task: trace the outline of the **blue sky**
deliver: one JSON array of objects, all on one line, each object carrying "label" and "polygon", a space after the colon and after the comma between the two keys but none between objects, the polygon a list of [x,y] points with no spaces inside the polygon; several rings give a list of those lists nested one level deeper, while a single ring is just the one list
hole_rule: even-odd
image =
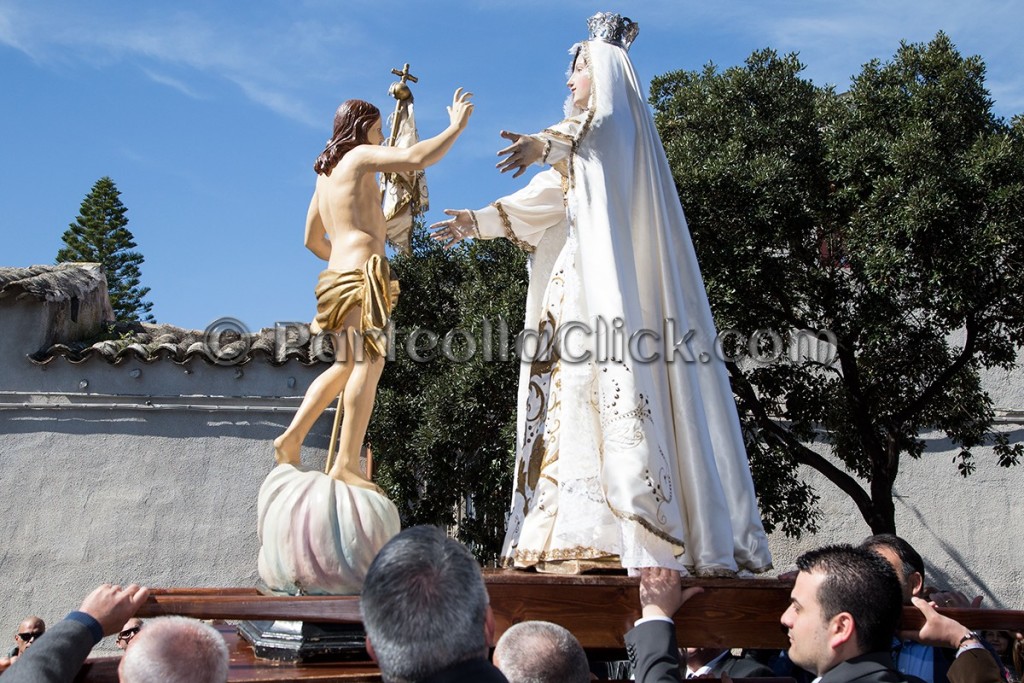
[{"label": "blue sky", "polygon": [[428,220],[438,220],[443,207],[476,208],[525,184],[494,171],[499,129],[533,132],[561,118],[568,47],[586,35],[585,19],[598,10],[618,11],[639,21],[642,30],[630,53],[642,80],[676,69],[697,69],[709,61],[731,67],[760,47],[799,52],[811,79],[843,88],[866,60],[891,57],[902,39],[925,42],[944,29],[964,54],[981,54],[988,66],[988,84],[1000,116],[1024,113],[1024,52],[1018,47],[1024,11],[1018,1],[880,0],[794,0],[595,2],[476,1],[382,2],[311,0],[179,1],[0,0],[0,266],[52,263],[62,235],[94,181],[107,174],[118,184],[140,250],[146,256],[142,271],[158,321],[200,329],[224,315],[238,318],[253,330],[281,321],[309,320],[314,312],[313,287],[322,264],[302,246],[304,219],[314,181],[311,165],[329,135],[334,108],[346,98],[362,97],[390,112],[390,69],[409,61],[420,82],[414,88],[420,134],[431,136],[446,125],[445,106],[457,85],[475,92],[476,111],[468,129],[449,155],[427,173],[432,205]]}]

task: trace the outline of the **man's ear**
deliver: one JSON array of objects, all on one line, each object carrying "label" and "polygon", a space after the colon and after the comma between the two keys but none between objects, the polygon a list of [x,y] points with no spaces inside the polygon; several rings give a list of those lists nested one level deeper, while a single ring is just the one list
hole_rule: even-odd
[{"label": "man's ear", "polygon": [[854,619],[849,612],[841,612],[833,617],[829,624],[829,644],[832,649],[837,649],[851,642],[856,646],[856,628]]},{"label": "man's ear", "polygon": [[907,578],[911,588],[911,596],[922,597],[921,593],[924,586],[924,580],[922,574],[919,572],[915,571]]},{"label": "man's ear", "polygon": [[495,641],[494,637],[496,630],[496,626],[493,612],[489,604],[486,609],[485,615],[484,630],[486,642],[489,648],[493,648],[495,645]]},{"label": "man's ear", "polygon": [[379,663],[374,650],[372,644],[368,635],[365,638],[365,647],[369,656],[375,663]]}]

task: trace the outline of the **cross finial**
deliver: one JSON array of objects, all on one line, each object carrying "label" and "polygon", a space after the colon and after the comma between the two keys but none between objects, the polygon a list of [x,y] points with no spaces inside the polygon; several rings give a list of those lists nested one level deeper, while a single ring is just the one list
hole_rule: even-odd
[{"label": "cross finial", "polygon": [[410,74],[410,63],[405,63],[402,70],[394,69],[391,70],[392,74],[400,77],[400,82],[404,84],[406,81],[410,81],[414,83],[418,83],[418,78]]}]

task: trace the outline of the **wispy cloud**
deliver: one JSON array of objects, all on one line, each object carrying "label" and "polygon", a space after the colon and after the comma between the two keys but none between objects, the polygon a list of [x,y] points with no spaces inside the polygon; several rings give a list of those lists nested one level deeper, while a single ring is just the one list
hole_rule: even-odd
[{"label": "wispy cloud", "polygon": [[[323,83],[360,77],[349,65],[359,60],[344,58],[368,49],[365,40],[351,23],[326,27],[307,21],[282,17],[263,23],[245,23],[235,13],[225,16],[178,11],[165,16],[147,16],[141,11],[103,14],[74,5],[57,8],[42,0],[31,5],[13,0],[0,0],[0,43],[20,51],[42,65],[57,68],[82,63],[100,66],[127,60],[137,61],[147,77],[193,98],[201,97],[194,82],[210,77],[223,79],[236,85],[241,93],[256,103],[304,125],[315,125],[308,99]],[[174,78],[166,74],[168,66],[179,71]]]},{"label": "wispy cloud", "polygon": [[166,75],[157,73],[147,68],[141,68],[142,72],[151,80],[159,84],[164,85],[176,90],[189,97],[195,99],[205,99],[199,93],[183,82],[179,80]]}]

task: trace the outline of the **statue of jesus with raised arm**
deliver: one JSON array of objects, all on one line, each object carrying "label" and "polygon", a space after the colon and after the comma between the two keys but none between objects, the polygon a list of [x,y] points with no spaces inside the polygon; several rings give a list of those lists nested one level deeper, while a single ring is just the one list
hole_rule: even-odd
[{"label": "statue of jesus with raised arm", "polygon": [[[293,594],[358,594],[370,564],[382,546],[401,529],[398,511],[392,502],[360,471],[359,456],[387,351],[386,326],[398,293],[398,284],[391,279],[385,252],[386,226],[376,174],[420,170],[441,160],[464,129],[474,108],[461,88],[455,92],[449,112],[451,124],[438,135],[405,148],[385,146],[379,109],[366,102],[352,99],[342,104],[335,115],[333,135],[313,166],[318,176],[307,216],[305,238],[307,247],[329,263],[316,286],[318,312],[313,327],[332,333],[337,360],[312,383],[287,430],[273,442],[277,464],[261,485],[258,501],[259,575],[271,590]],[[338,458],[327,473],[301,467],[300,446],[317,418],[340,393],[344,407]]]},{"label": "statue of jesus with raised arm", "polygon": [[423,169],[441,160],[464,129],[472,112],[471,94],[458,89],[449,108],[450,125],[438,135],[406,148],[380,146],[384,139],[379,109],[366,102],[352,99],[342,104],[335,115],[334,134],[313,166],[318,175],[306,222],[305,245],[329,265],[320,275],[316,290],[318,312],[314,326],[334,334],[336,361],[311,384],[290,426],[274,441],[275,457],[279,464],[300,464],[300,446],[317,418],[336,397],[343,393],[344,418],[341,427],[338,458],[328,473],[333,478],[355,486],[376,489],[359,469],[359,454],[372,411],[377,384],[383,368],[386,345],[384,330],[398,294],[398,283],[391,280],[385,254],[386,226],[376,174],[380,172],[403,172]]}]

